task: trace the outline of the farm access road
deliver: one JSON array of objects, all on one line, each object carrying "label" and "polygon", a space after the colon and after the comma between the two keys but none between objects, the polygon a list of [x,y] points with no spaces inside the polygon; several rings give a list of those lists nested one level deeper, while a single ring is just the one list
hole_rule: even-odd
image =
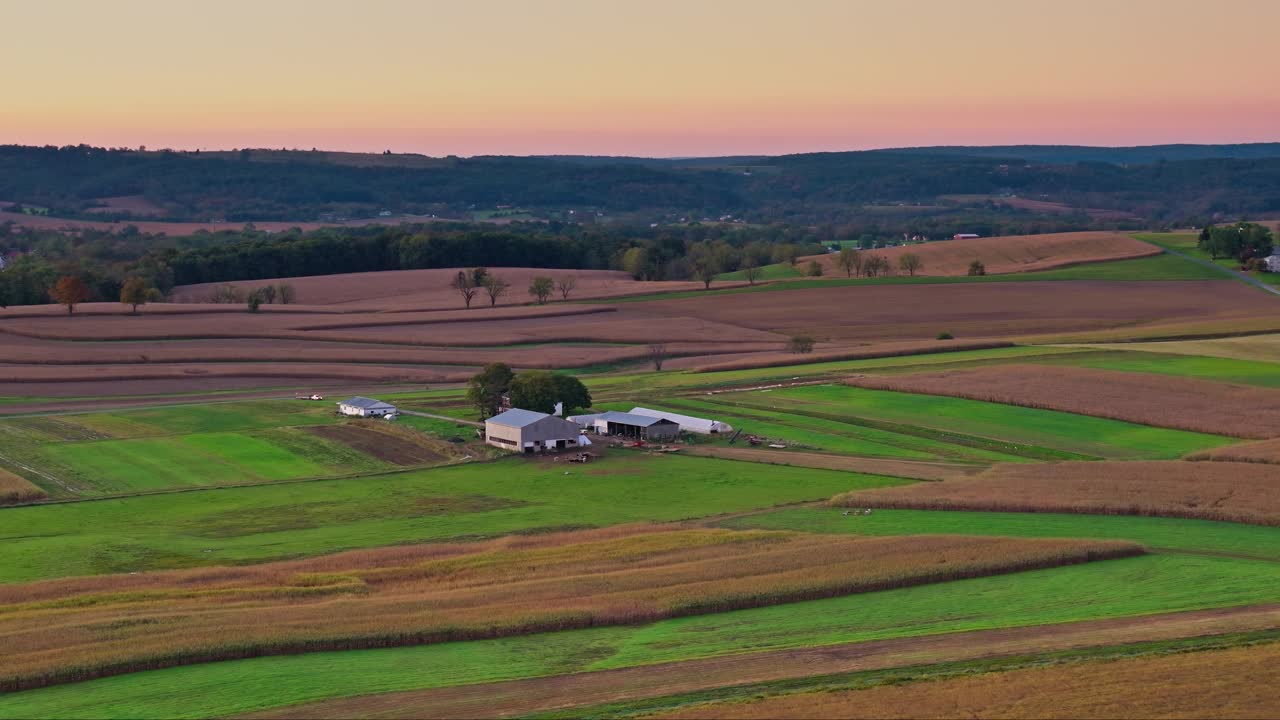
[{"label": "farm access road", "polygon": [[1273,629],[1280,625],[1280,604],[1272,604],[1025,627],[976,631],[709,658],[568,675],[335,699],[269,710],[244,716],[251,718],[479,718],[508,717],[772,681],[900,667],[1035,654],[1075,649]]},{"label": "farm access road", "polygon": [[1174,249],[1165,248],[1165,252],[1175,255],[1198,264],[1232,276],[1246,283],[1254,286],[1274,295],[1280,295],[1280,288],[1267,284],[1242,272],[1236,271]]}]

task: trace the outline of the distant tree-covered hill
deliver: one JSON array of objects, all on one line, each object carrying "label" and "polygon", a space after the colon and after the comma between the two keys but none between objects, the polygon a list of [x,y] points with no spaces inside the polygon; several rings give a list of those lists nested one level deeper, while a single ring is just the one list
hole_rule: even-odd
[{"label": "distant tree-covered hill", "polygon": [[[369,218],[383,211],[471,219],[476,213],[515,209],[547,218],[573,210],[581,215],[623,217],[630,222],[730,217],[754,223],[863,224],[882,221],[886,213],[901,218],[954,218],[978,211],[1023,218],[1074,213],[1080,225],[1093,226],[1130,216],[1149,223],[1280,213],[1280,144],[1249,145],[1175,145],[1138,148],[1093,148],[1062,146],[950,147],[756,157],[661,159],[594,157],[519,157],[429,158],[418,155],[367,155],[313,151],[251,150],[210,153],[108,149],[84,146],[56,147],[0,146],[0,199],[60,216],[78,217],[102,205],[102,198],[140,196],[165,219],[239,222],[261,220],[311,221],[329,216]],[[1007,202],[1011,197],[1061,205],[1056,207]]]}]

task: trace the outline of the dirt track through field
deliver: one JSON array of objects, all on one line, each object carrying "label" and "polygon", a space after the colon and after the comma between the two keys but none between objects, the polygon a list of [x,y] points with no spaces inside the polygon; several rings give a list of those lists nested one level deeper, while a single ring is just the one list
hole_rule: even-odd
[{"label": "dirt track through field", "polygon": [[1265,605],[950,634],[721,657],[579,674],[330,700],[261,712],[246,716],[257,718],[474,718],[507,717],[785,679],[917,665],[1039,653],[1087,647],[1205,636],[1274,628],[1280,625],[1280,605]]}]

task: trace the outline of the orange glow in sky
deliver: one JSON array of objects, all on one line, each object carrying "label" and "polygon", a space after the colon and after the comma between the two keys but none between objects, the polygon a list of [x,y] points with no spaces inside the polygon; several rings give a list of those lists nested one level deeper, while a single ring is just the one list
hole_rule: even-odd
[{"label": "orange glow in sky", "polygon": [[1119,144],[1280,141],[1280,3],[1273,0],[1055,0],[362,0],[112,0],[0,0],[4,39],[0,44],[0,143],[212,148],[285,147],[448,154],[615,154],[665,156],[777,153],[939,144]]}]

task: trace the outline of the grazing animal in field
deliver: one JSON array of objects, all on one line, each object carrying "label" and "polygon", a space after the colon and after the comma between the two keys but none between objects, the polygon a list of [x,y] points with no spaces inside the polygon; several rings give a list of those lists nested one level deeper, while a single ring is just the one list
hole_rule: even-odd
[{"label": "grazing animal in field", "polygon": [[850,515],[850,511],[846,510],[843,513],[842,511],[842,516],[847,517]]}]

